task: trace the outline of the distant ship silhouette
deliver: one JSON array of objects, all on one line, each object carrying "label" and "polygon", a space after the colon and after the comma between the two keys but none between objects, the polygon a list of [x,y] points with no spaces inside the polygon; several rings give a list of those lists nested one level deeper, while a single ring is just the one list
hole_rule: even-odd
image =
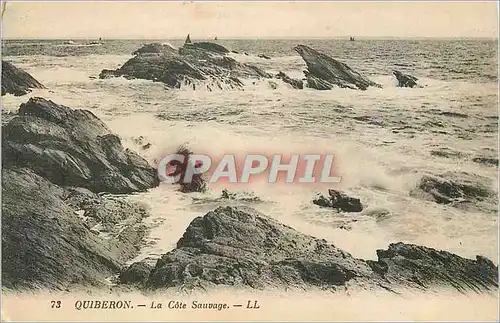
[{"label": "distant ship silhouette", "polygon": [[215,36],[214,40],[217,40],[217,36]]},{"label": "distant ship silhouette", "polygon": [[355,41],[354,37],[350,37],[350,41]]},{"label": "distant ship silhouette", "polygon": [[190,34],[188,34],[186,40],[185,39],[185,44],[191,44],[192,43],[190,38]]}]

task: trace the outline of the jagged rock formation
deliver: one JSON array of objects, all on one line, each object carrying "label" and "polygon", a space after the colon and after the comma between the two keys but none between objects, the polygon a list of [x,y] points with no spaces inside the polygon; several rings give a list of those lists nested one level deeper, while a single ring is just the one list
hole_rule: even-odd
[{"label": "jagged rock formation", "polygon": [[283,72],[279,72],[276,76],[276,78],[280,79],[284,82],[291,85],[293,89],[303,89],[303,84],[302,80],[294,79],[290,77],[286,74]]},{"label": "jagged rock formation", "polygon": [[324,207],[334,208],[340,211],[349,212],[360,212],[363,210],[363,206],[359,198],[354,198],[349,196],[342,192],[332,189],[328,189],[329,197],[325,197],[322,195],[317,196],[313,201],[314,204]]},{"label": "jagged rock formation", "polygon": [[32,98],[26,103],[21,105],[17,116],[2,128],[3,134],[2,159],[4,167],[12,165],[31,169],[37,174],[44,177],[57,185],[84,187],[96,192],[127,193],[142,191],[157,186],[158,182],[156,171],[142,158],[134,152],[122,147],[120,138],[111,132],[109,128],[91,112],[86,110],[74,110],[42,98]]},{"label": "jagged rock formation", "polygon": [[241,78],[257,79],[264,78],[272,78],[269,74],[255,66],[238,62],[234,59],[228,56],[229,50],[218,44],[207,42],[187,43],[175,53],[168,51],[157,52],[153,54],[147,53],[138,53],[138,55],[126,62],[123,66],[116,70],[103,70],[99,77],[102,79],[111,77],[122,76],[126,78],[137,78],[151,80],[164,83],[171,88],[179,88],[183,86],[188,86],[194,89],[201,87],[210,91],[214,89],[236,89],[244,87]]},{"label": "jagged rock formation", "polygon": [[388,250],[377,250],[378,262],[367,261],[374,271],[379,274],[388,282],[392,285],[399,285],[424,289],[440,286],[447,288],[451,287],[461,292],[473,291],[480,292],[487,290],[493,290],[498,288],[498,267],[493,264],[491,260],[481,256],[476,256],[476,260],[463,258],[445,251],[441,251],[421,246],[401,243],[390,244]]},{"label": "jagged rock formation", "polygon": [[46,88],[28,73],[16,67],[12,63],[8,62],[2,60],[2,69],[1,92],[2,96],[6,94],[12,94],[16,96],[21,96],[26,94],[30,92],[32,88],[37,88],[41,89]]},{"label": "jagged rock formation", "polygon": [[125,262],[138,254],[148,230],[141,220],[150,214],[148,208],[141,204],[128,202],[122,198],[101,194],[105,192],[130,192],[142,190],[157,185],[156,173],[142,158],[132,152],[122,148],[118,137],[110,133],[109,129],[89,111],[71,109],[40,98],[32,98],[19,109],[18,115],[2,127],[2,162],[2,281],[4,288],[21,289],[45,288],[55,290],[65,290],[75,286],[102,287],[109,284],[108,279],[122,271]]},{"label": "jagged rock formation", "polygon": [[417,187],[410,192],[410,196],[435,202],[441,204],[448,204],[452,206],[462,207],[475,206],[481,207],[483,204],[488,205],[488,203],[483,203],[491,200],[497,197],[491,186],[491,181],[487,178],[477,175],[470,174],[465,172],[454,172],[450,171],[440,175],[424,175],[417,185]]},{"label": "jagged rock formation", "polygon": [[395,70],[394,72],[393,70],[393,74],[396,78],[398,82],[398,87],[411,87],[409,88],[420,87],[417,83],[418,79],[415,77],[411,75],[403,73],[399,71]]},{"label": "jagged rock formation", "polygon": [[311,87],[323,90],[330,89],[336,86],[343,88],[366,90],[369,86],[378,87],[382,86],[372,81],[355,71],[345,64],[315,50],[305,45],[297,45],[294,49],[296,50],[306,63],[308,68],[306,75],[308,79],[308,85]]},{"label": "jagged rock formation", "polygon": [[486,258],[478,256],[476,260],[466,259],[450,253],[429,248],[401,243],[391,244],[387,250],[377,250],[378,261],[368,261],[355,258],[348,253],[322,240],[302,234],[250,208],[249,207],[221,207],[193,220],[177,244],[177,248],[162,256],[150,274],[143,287],[154,288],[176,287],[189,288],[205,288],[216,285],[246,286],[258,289],[264,289],[269,287],[304,288],[315,286],[326,288],[361,286],[365,288],[382,288],[394,291],[401,291],[408,288],[429,289],[444,287],[460,290],[493,291],[498,287],[498,268]]}]

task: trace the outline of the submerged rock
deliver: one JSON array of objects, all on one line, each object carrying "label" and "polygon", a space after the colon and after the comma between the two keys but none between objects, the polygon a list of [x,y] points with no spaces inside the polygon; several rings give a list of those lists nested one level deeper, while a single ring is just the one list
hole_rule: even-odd
[{"label": "submerged rock", "polygon": [[476,260],[467,259],[445,251],[441,251],[426,247],[409,244],[405,244],[401,243],[390,244],[388,250],[377,250],[378,262],[367,261],[370,266],[387,281],[394,285],[401,285],[425,289],[435,286],[452,287],[461,292],[473,291],[480,292],[498,288],[498,267],[493,264],[491,260],[481,256],[476,256]]},{"label": "submerged rock", "polygon": [[118,137],[110,133],[106,125],[89,111],[72,109],[41,98],[32,98],[19,109],[18,115],[2,128],[2,184],[2,283],[6,288],[19,289],[47,288],[53,290],[63,290],[77,286],[103,287],[109,284],[108,278],[120,272],[126,261],[137,255],[148,232],[142,221],[149,213],[148,208],[141,204],[129,202],[122,198],[95,193],[108,192],[133,192],[157,185],[156,175],[153,169],[138,155],[122,148]]},{"label": "submerged rock", "polygon": [[123,148],[120,138],[114,134],[110,130],[104,123],[88,110],[74,110],[42,98],[31,98],[28,102],[21,105],[18,115],[2,128],[3,135],[2,142],[2,159],[4,167],[14,166],[30,168],[39,175],[44,177],[53,183],[63,186],[85,187],[94,192],[127,193],[142,191],[157,186],[158,182],[156,171],[141,157],[131,150]]},{"label": "submerged rock", "polygon": [[8,62],[2,60],[2,69],[1,92],[2,96],[6,94],[12,94],[16,96],[21,96],[31,92],[31,89],[35,88],[44,89],[45,87],[28,73]]},{"label": "submerged rock", "polygon": [[417,83],[418,79],[415,77],[411,75],[403,73],[399,71],[395,70],[394,72],[393,70],[393,74],[396,78],[398,82],[398,87],[411,87],[409,88],[420,87]]},{"label": "submerged rock", "polygon": [[[316,80],[316,84],[320,82],[318,80],[325,81],[331,85],[338,86],[342,88],[347,88],[365,90],[371,86],[376,87],[380,87],[382,86],[372,81],[355,71],[345,64],[315,50],[305,45],[297,45],[294,49],[296,50],[306,63],[308,68],[308,73],[306,73],[306,77]],[[326,89],[326,84],[322,84],[321,89]],[[315,88],[317,87],[309,86]]]},{"label": "submerged rock", "polygon": [[356,198],[350,197],[344,193],[333,189],[328,189],[329,197],[325,197],[322,195],[320,195],[313,200],[314,204],[324,207],[329,207],[334,208],[341,211],[348,212],[360,212],[363,210],[363,206],[361,203],[360,199]]},{"label": "submerged rock", "polygon": [[499,165],[499,161],[498,158],[492,157],[476,157],[472,159],[472,160],[477,163],[492,166],[497,166]]},{"label": "submerged rock", "polygon": [[280,79],[284,82],[291,85],[293,89],[303,89],[303,84],[302,80],[297,79],[293,79],[283,72],[279,72],[276,76],[276,78]]},{"label": "submerged rock", "polygon": [[255,66],[238,62],[234,59],[226,55],[230,51],[218,44],[207,42],[199,43],[187,43],[176,52],[168,51],[157,52],[153,54],[145,53],[140,53],[126,62],[123,66],[116,70],[103,70],[100,74],[100,78],[105,78],[123,76],[127,78],[136,78],[165,83],[169,88],[179,88],[186,86],[196,89],[201,86],[210,91],[214,89],[236,89],[244,87],[240,78],[256,79],[265,78],[272,78],[269,74]]},{"label": "submerged rock", "polygon": [[468,259],[446,252],[424,247],[401,243],[391,244],[387,250],[377,250],[378,261],[368,261],[355,258],[348,253],[322,240],[298,232],[250,208],[249,207],[221,207],[193,220],[177,244],[177,248],[162,256],[150,274],[146,285],[150,288],[180,287],[186,289],[206,288],[217,285],[245,286],[257,289],[277,288],[307,288],[312,286],[334,289],[339,286],[347,287],[382,288],[393,291],[401,291],[408,288],[429,289],[444,287],[460,290],[493,291],[498,287],[498,268],[489,260],[479,255],[476,260]]},{"label": "submerged rock", "polygon": [[488,178],[463,172],[447,172],[438,176],[432,175],[424,175],[417,185],[417,187],[410,192],[410,196],[432,201],[441,204],[449,204],[453,205],[466,204],[473,204],[479,201],[491,200],[496,195],[491,186],[491,182]]},{"label": "submerged rock", "polygon": [[[180,185],[179,191],[184,193],[201,192],[205,192],[207,189],[206,179],[202,176],[204,174],[194,174],[190,180],[185,177],[188,167],[193,167],[190,163],[189,158],[193,153],[186,145],[182,145],[176,150],[175,154],[184,156],[184,161],[182,162],[175,160],[170,161],[166,166],[174,170],[167,173],[167,177],[168,176],[174,177],[179,176],[179,180],[175,184]],[[194,165],[194,167],[200,167],[201,163],[197,165]]]}]

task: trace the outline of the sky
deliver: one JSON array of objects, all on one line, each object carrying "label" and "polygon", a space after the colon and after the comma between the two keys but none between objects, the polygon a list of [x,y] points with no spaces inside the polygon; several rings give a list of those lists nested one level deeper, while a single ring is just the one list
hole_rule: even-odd
[{"label": "sky", "polygon": [[354,36],[359,37],[457,37],[472,38],[477,37],[498,38],[498,11],[496,2],[393,2],[292,2],[163,2],[157,1],[143,2],[82,2],[18,2],[8,1],[2,22],[3,38],[135,38],[164,39],[183,38],[189,33],[195,38],[277,38],[321,38]]}]

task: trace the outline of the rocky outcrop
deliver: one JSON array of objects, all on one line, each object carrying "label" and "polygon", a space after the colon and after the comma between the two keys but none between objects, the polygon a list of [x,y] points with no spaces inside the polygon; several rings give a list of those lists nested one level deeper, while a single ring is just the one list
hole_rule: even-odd
[{"label": "rocky outcrop", "polygon": [[498,287],[498,268],[486,258],[478,256],[476,260],[466,259],[450,253],[430,248],[401,243],[391,244],[387,250],[377,250],[378,261],[367,261],[356,258],[326,241],[302,234],[250,208],[249,207],[221,207],[193,220],[177,244],[177,248],[162,256],[150,274],[145,285],[150,288],[180,287],[185,288],[206,288],[217,285],[243,286],[259,289],[272,287],[285,288],[305,288],[313,286],[324,288],[352,287],[381,288],[392,291],[401,291],[408,288],[429,289],[444,287],[460,290],[493,291]]},{"label": "rocky outcrop", "polygon": [[265,59],[270,59],[272,58],[264,54],[260,54],[258,55],[257,56],[257,57]]},{"label": "rocky outcrop", "polygon": [[185,175],[189,167],[200,167],[201,164],[192,165],[189,159],[193,152],[185,145],[181,145],[174,154],[180,155],[184,156],[184,160],[181,162],[177,160],[173,160],[169,162],[166,166],[166,175],[172,178],[178,177],[178,181],[173,184],[179,184],[179,191],[184,193],[201,192],[205,192],[207,189],[206,179],[202,176],[204,174],[194,174],[191,180],[186,179]]},{"label": "rocky outcrop", "polygon": [[[136,212],[141,207],[125,201],[110,203],[105,197],[99,197],[86,189],[66,188],[55,185],[27,168],[3,167],[2,174],[2,282],[4,287],[12,289],[27,289],[42,288],[54,290],[65,290],[76,286],[103,287],[110,283],[106,280],[122,270],[124,261],[136,255],[146,233],[145,228],[139,229],[140,222],[147,212]],[[120,203],[120,207],[116,207],[116,203]],[[106,231],[105,226],[112,230]]]},{"label": "rocky outcrop", "polygon": [[463,258],[445,251],[441,251],[421,246],[401,243],[390,244],[388,250],[377,250],[378,262],[368,261],[368,264],[387,281],[392,285],[406,286],[424,289],[430,288],[434,286],[441,286],[447,288],[451,287],[461,292],[473,291],[480,292],[487,290],[493,290],[498,287],[498,267],[493,264],[489,259],[481,256],[476,256],[476,260]]},{"label": "rocky outcrop", "polygon": [[[307,64],[308,70],[305,76],[319,83],[319,80],[326,82],[332,86],[337,86],[343,88],[366,90],[369,86],[377,87],[381,87],[381,86],[355,71],[345,64],[315,50],[305,45],[298,45],[294,48]],[[325,89],[328,87],[326,83],[321,84],[321,89]]]},{"label": "rocky outcrop", "polygon": [[155,43],[149,43],[151,44],[146,44],[144,45],[140,48],[132,53],[132,55],[146,54],[150,54],[157,53],[155,54],[166,53],[176,53],[177,51],[176,49],[171,46],[167,44]]},{"label": "rocky outcrop", "polygon": [[197,218],[190,224],[182,238],[178,241],[176,249],[162,256],[151,273],[147,285],[154,288],[181,286],[188,287],[207,287],[214,285],[248,286],[259,289],[274,286],[331,286],[342,285],[351,280],[373,276],[371,269],[364,261],[355,259],[347,253],[322,240],[304,235],[259,213],[253,209],[241,207],[221,207],[201,217]]},{"label": "rocky outcrop", "polygon": [[304,72],[306,76],[307,86],[314,89],[319,90],[331,90],[334,86],[334,85],[324,80],[311,75],[308,71]]},{"label": "rocky outcrop", "polygon": [[141,204],[129,202],[122,197],[109,195],[104,192],[125,193],[143,190],[158,184],[155,171],[147,162],[136,154],[123,148],[118,137],[110,132],[106,125],[89,111],[72,109],[41,98],[33,98],[20,107],[18,114],[2,127],[2,280],[3,286],[12,289],[27,289],[44,288],[54,290],[65,290],[76,286],[101,287],[109,285],[109,279],[122,271],[125,262],[137,255],[143,244],[148,231],[142,220],[150,214],[148,208]]},{"label": "rocky outcrop", "polygon": [[393,70],[393,74],[396,78],[398,82],[398,87],[410,87],[408,88],[420,87],[417,83],[418,79],[415,77],[411,75],[403,73],[399,71],[395,70],[394,72]]},{"label": "rocky outcrop", "polygon": [[303,89],[303,84],[302,80],[297,79],[293,79],[283,72],[279,72],[275,77],[278,79],[280,79],[284,82],[290,85],[291,85],[292,88],[297,89]]},{"label": "rocky outcrop", "polygon": [[338,211],[349,212],[360,212],[363,210],[363,206],[361,203],[360,199],[351,197],[344,193],[333,189],[328,189],[329,197],[326,197],[322,195],[317,196],[313,201],[314,204],[324,207],[328,207],[337,209]]},{"label": "rocky outcrop", "polygon": [[171,88],[179,88],[185,86],[195,89],[202,88],[211,91],[215,89],[235,89],[242,88],[244,84],[241,79],[249,79],[272,78],[269,74],[255,66],[238,62],[234,59],[228,56],[229,50],[218,44],[206,42],[186,43],[175,53],[168,51],[157,52],[152,54],[148,53],[139,53],[117,70],[103,70],[100,75],[101,79],[112,77],[122,76],[129,79],[138,78],[164,83]]},{"label": "rocky outcrop", "polygon": [[21,96],[31,92],[31,89],[36,88],[43,89],[45,87],[28,73],[16,67],[9,62],[2,60],[2,69],[1,92],[2,96],[6,94],[12,94],[16,96]]},{"label": "rocky outcrop", "polygon": [[26,103],[21,105],[17,116],[2,128],[3,134],[2,159],[4,167],[14,166],[29,168],[39,175],[60,186],[70,186],[83,187],[95,192],[126,193],[141,191],[154,187],[158,185],[157,173],[144,159],[131,150],[123,148],[119,137],[112,133],[108,127],[92,113],[86,110],[74,110],[42,98],[32,98]]},{"label": "rocky outcrop", "polygon": [[484,177],[464,172],[450,172],[439,175],[424,175],[414,189],[410,192],[410,196],[435,202],[441,204],[448,204],[452,206],[476,206],[482,202],[494,201],[496,194],[492,189],[490,180]]}]

